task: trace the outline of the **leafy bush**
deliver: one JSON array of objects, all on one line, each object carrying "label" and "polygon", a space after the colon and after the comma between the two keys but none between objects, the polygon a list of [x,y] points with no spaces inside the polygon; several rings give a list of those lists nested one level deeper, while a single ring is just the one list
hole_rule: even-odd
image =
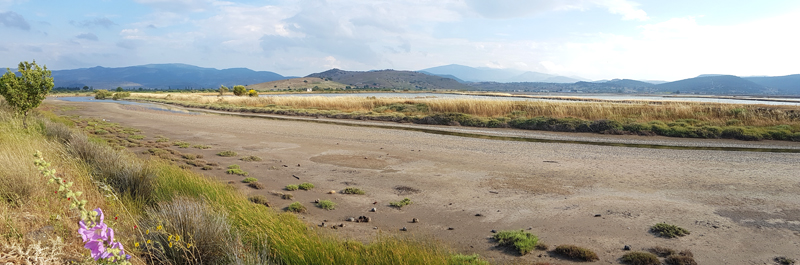
[{"label": "leafy bush", "polygon": [[181,156],[185,159],[189,160],[193,160],[197,158],[198,157],[194,154],[184,154]]},{"label": "leafy bush", "polygon": [[590,261],[588,262],[599,260],[599,258],[596,253],[588,249],[572,245],[560,245],[555,248],[555,253],[559,254],[571,259],[583,261]]},{"label": "leafy bush", "polygon": [[521,230],[509,230],[505,231],[501,231],[495,234],[493,237],[500,245],[511,246],[518,250],[522,256],[523,255],[527,254],[534,249],[538,242],[538,237],[528,232]]},{"label": "leafy bush", "polygon": [[260,190],[260,189],[264,189],[265,187],[264,185],[258,182],[249,182],[247,186],[252,188]]},{"label": "leafy bush", "polygon": [[217,153],[218,156],[227,157],[232,157],[237,155],[237,153],[233,151],[227,150],[225,151],[224,151]]},{"label": "leafy bush", "polygon": [[197,145],[192,145],[193,148],[202,149],[207,149],[211,148],[211,147],[207,145],[195,144]]},{"label": "leafy bush", "polygon": [[655,254],[660,257],[666,257],[670,255],[676,254],[676,251],[672,249],[664,247],[657,246],[649,249],[648,250],[649,252]]},{"label": "leafy bush", "polygon": [[323,209],[330,210],[334,210],[336,205],[337,204],[329,200],[320,200],[317,204],[317,206]]},{"label": "leafy bush", "polygon": [[293,199],[293,194],[289,193],[279,193],[278,195],[282,198],[280,199],[289,200]]},{"label": "leafy bush", "polygon": [[180,148],[187,148],[191,145],[187,142],[179,141],[177,141],[173,143],[173,146],[178,146]]},{"label": "leafy bush", "polygon": [[[670,265],[697,265],[697,263],[693,258],[692,256],[682,255],[678,254],[674,254],[667,257],[664,261],[665,264]],[[790,265],[793,263],[788,263],[785,265]]]},{"label": "leafy bush", "polygon": [[132,135],[127,138],[131,139],[136,140],[141,140],[145,138],[145,136],[143,135]]},{"label": "leafy bush", "polygon": [[478,254],[468,255],[458,254],[454,254],[456,255],[452,255],[448,264],[451,265],[489,265],[490,263],[484,260],[480,259],[480,257]]},{"label": "leafy bush", "polygon": [[229,166],[226,172],[228,174],[233,174],[243,176],[247,176],[250,174],[247,172],[242,170],[239,165],[234,164]]},{"label": "leafy bush", "polygon": [[285,185],[285,190],[289,191],[293,191],[298,190],[299,187],[296,185],[287,185],[286,187]]},{"label": "leafy bush", "polygon": [[298,188],[302,190],[310,190],[314,188],[315,186],[311,183],[306,182],[298,185]]},{"label": "leafy bush", "polygon": [[262,161],[262,159],[260,157],[256,156],[246,156],[239,159],[246,162]]},{"label": "leafy bush", "polygon": [[250,177],[248,177],[244,179],[241,181],[244,183],[250,183],[258,181],[256,178]]},{"label": "leafy bush", "polygon": [[644,252],[635,251],[624,254],[621,260],[624,264],[638,265],[660,265],[661,263],[656,255],[650,253]]},{"label": "leafy bush", "polygon": [[108,91],[109,90],[102,89],[100,89],[95,91],[95,99],[105,99],[113,97],[113,93]]},{"label": "leafy bush", "polygon": [[299,202],[294,202],[288,206],[286,210],[290,212],[301,213],[305,212],[307,210],[305,206],[304,206]]},{"label": "leafy bush", "polygon": [[358,188],[352,187],[347,187],[349,188],[345,188],[343,192],[345,194],[353,194],[364,195],[365,193],[364,191]]},{"label": "leafy bush", "polygon": [[258,96],[258,92],[252,89],[247,92],[247,93],[249,97],[256,97]]},{"label": "leafy bush", "polygon": [[404,206],[412,204],[412,201],[408,198],[404,198],[403,200],[396,202],[390,202],[390,206],[397,207],[397,208],[401,208]]},{"label": "leafy bush", "polygon": [[677,226],[664,223],[658,223],[650,228],[650,231],[655,234],[662,237],[671,238],[679,237],[691,234],[689,231],[683,228]]}]

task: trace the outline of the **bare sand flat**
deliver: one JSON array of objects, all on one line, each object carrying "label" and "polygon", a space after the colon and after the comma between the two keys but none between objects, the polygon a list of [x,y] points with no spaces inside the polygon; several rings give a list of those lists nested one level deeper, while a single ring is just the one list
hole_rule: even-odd
[{"label": "bare sand flat", "polygon": [[[223,170],[197,171],[225,182],[233,179],[245,194],[266,194],[275,208],[280,209],[292,202],[269,194],[281,190],[285,185],[311,181],[317,187],[311,191],[294,191],[295,199],[309,207],[309,212],[299,215],[311,224],[346,224],[340,229],[320,228],[339,236],[367,239],[380,233],[430,236],[443,241],[464,253],[477,253],[494,262],[551,262],[559,264],[573,264],[543,251],[535,251],[523,257],[499,247],[490,239],[491,230],[525,229],[537,235],[548,245],[573,244],[590,248],[599,254],[601,264],[618,264],[625,244],[636,250],[657,246],[691,250],[699,264],[770,264],[775,256],[800,257],[800,154],[738,151],[660,149],[561,143],[523,142],[473,138],[403,130],[208,114],[192,115],[153,110],[110,103],[76,103],[48,100],[50,104],[78,106],[64,114],[101,118],[143,130],[150,140],[159,135],[196,144],[211,145],[212,149],[184,151],[204,155],[205,159],[223,165],[237,164],[268,187],[263,190],[251,189],[238,182],[241,177],[224,174]],[[487,130],[494,134],[511,135],[537,134],[546,137],[577,137],[597,141],[654,143],[695,146],[737,146],[769,148],[800,148],[798,143],[684,139],[655,137],[544,133],[515,130]],[[690,235],[675,239],[660,238],[648,232],[649,227],[659,222],[674,223],[691,231]],[[259,162],[245,162],[213,155],[221,150],[234,150],[241,156],[255,155],[265,159]],[[339,205],[330,212],[313,206],[314,199],[331,199]],[[367,191],[366,195],[325,194],[331,190],[340,191],[347,187],[357,187]],[[387,205],[407,197],[415,203],[400,210]],[[371,223],[345,222],[346,217],[371,216]],[[448,129],[484,131],[488,129],[451,127]],[[410,223],[413,218],[421,219],[419,223]]]}]

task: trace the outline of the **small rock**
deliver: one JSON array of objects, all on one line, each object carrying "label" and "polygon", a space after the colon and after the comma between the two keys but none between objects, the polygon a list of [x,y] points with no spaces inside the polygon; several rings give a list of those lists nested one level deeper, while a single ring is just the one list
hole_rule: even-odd
[{"label": "small rock", "polygon": [[293,177],[299,180],[300,178],[295,175],[292,175]]},{"label": "small rock", "polygon": [[625,245],[623,249],[624,250],[628,251],[631,250],[631,246],[629,245]]},{"label": "small rock", "polygon": [[373,203],[374,205],[378,203],[379,202],[375,201]]},{"label": "small rock", "polygon": [[326,227],[326,224],[324,222],[319,226],[322,227]]},{"label": "small rock", "polygon": [[601,214],[595,214],[594,217],[601,217]]},{"label": "small rock", "polygon": [[378,210],[375,208],[373,208],[369,211],[371,212],[375,212]]},{"label": "small rock", "polygon": [[336,194],[336,190],[331,190],[327,193],[330,194]]},{"label": "small rock", "polygon": [[328,220],[323,220],[323,222],[328,222]]},{"label": "small rock", "polygon": [[527,231],[528,230],[532,230],[532,227],[528,227]]},{"label": "small rock", "polygon": [[375,228],[375,230],[379,228],[375,227],[373,227],[374,230]]},{"label": "small rock", "polygon": [[454,230],[454,228],[452,227],[448,227],[447,231],[448,230]]},{"label": "small rock", "polygon": [[419,219],[417,218],[413,218],[412,221],[412,223],[419,223]]},{"label": "small rock", "polygon": [[404,227],[399,230],[401,231],[407,231],[407,229],[408,228]]},{"label": "small rock", "polygon": [[300,167],[302,165],[298,164],[297,163],[297,167]]},{"label": "small rock", "polygon": [[371,218],[366,216],[359,216],[357,220],[359,222],[370,222],[371,220]]},{"label": "small rock", "polygon": [[478,213],[474,215],[478,217],[484,216],[482,214]]},{"label": "small rock", "polygon": [[314,202],[315,203],[319,203],[320,200],[319,199],[315,199]]},{"label": "small rock", "polygon": [[343,227],[341,228],[345,227],[345,224],[339,224],[339,227]]},{"label": "small rock", "polygon": [[497,233],[497,231],[493,229],[494,230],[489,231],[492,233]]},{"label": "small rock", "polygon": [[345,220],[351,222],[357,221],[354,219],[356,218],[351,217],[350,217]]}]

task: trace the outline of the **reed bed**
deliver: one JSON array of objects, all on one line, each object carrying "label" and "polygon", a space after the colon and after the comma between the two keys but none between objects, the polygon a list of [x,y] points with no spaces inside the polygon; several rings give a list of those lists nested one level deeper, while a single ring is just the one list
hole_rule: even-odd
[{"label": "reed bed", "polygon": [[[404,98],[376,98],[351,96],[343,97],[325,97],[321,96],[303,97],[261,97],[257,98],[235,97],[206,97],[195,95],[167,94],[136,94],[139,99],[156,99],[203,104],[229,105],[254,108],[279,108],[329,110],[345,112],[381,113],[402,112],[406,115],[422,115],[440,113],[459,113],[479,117],[496,118],[500,117],[523,118],[545,117],[560,118],[573,118],[591,121],[600,120],[612,120],[624,123],[657,121],[668,122],[683,120],[689,120],[715,126],[734,125],[759,127],[785,125],[797,127],[800,122],[800,108],[792,106],[768,105],[749,105],[691,102],[664,101],[586,102],[552,101],[516,101],[500,99],[458,99],[422,98],[418,99]],[[411,111],[398,111],[398,108],[380,108],[399,105],[412,105],[425,106],[415,108]]]}]

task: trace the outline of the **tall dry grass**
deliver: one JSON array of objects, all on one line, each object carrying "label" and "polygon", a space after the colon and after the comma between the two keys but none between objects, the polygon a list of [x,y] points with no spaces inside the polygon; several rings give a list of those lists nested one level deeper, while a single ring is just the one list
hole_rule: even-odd
[{"label": "tall dry grass", "polygon": [[235,97],[209,97],[181,94],[135,94],[140,99],[163,99],[182,102],[229,105],[248,107],[278,107],[302,109],[335,110],[345,112],[371,112],[380,107],[396,104],[424,104],[427,108],[427,112],[406,113],[410,115],[417,115],[439,113],[460,113],[482,117],[509,117],[532,118],[536,117],[575,118],[592,121],[605,119],[623,122],[647,122],[659,120],[667,122],[685,119],[690,119],[717,126],[728,125],[732,122],[745,126],[773,126],[785,124],[794,125],[800,123],[800,108],[793,106],[769,105],[750,105],[668,101],[586,102],[551,101],[516,101],[499,99],[457,99],[425,98],[416,99],[404,98],[372,98],[351,96],[343,97],[325,97],[321,96],[309,97],[261,97],[257,98]]}]

